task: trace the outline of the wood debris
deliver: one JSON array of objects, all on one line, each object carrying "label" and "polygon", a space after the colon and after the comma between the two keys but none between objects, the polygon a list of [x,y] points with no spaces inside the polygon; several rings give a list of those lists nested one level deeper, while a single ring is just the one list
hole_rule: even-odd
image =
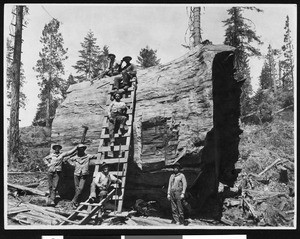
[{"label": "wood debris", "polygon": [[27,192],[38,195],[43,196],[47,196],[48,193],[46,192],[41,191],[36,189],[34,189],[24,186],[16,184],[8,183],[7,182],[7,186],[10,188],[13,188],[19,190]]}]

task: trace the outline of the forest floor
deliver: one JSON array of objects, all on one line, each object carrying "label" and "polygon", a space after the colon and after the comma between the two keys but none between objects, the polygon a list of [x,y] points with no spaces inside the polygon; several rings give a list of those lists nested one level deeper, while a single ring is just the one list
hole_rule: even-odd
[{"label": "forest floor", "polygon": [[[242,169],[233,189],[221,184],[219,188],[219,198],[222,205],[222,216],[220,220],[195,218],[188,218],[188,227],[232,226],[261,227],[269,226],[274,227],[282,226],[287,227],[294,226],[295,203],[294,128],[293,114],[290,112],[277,116],[273,122],[260,125],[241,125],[243,132],[239,146],[240,157],[235,167]],[[55,207],[46,207],[47,196],[38,195],[11,187],[9,187],[7,204],[8,216],[8,225],[58,225],[73,212],[69,205],[69,201],[60,200]],[[50,145],[41,140],[39,148],[27,143],[24,150],[30,151],[34,147],[34,156],[26,158],[8,173],[8,183],[26,186],[45,193],[48,189],[47,177],[40,159]],[[145,226],[182,227],[170,223],[172,219],[160,217],[155,210],[147,208],[149,216],[144,216],[130,208],[125,217],[104,216],[101,226]],[[40,133],[44,139],[49,139],[49,132],[40,128],[35,134]],[[34,137],[34,133],[25,129],[26,136]],[[32,161],[33,157],[40,160]]]}]

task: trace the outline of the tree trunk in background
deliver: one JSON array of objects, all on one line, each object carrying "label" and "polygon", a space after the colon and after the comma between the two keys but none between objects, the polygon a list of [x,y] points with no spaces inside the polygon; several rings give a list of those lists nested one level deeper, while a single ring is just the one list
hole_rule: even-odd
[{"label": "tree trunk in background", "polygon": [[[50,127],[50,110],[51,92],[49,87],[47,94],[46,107],[46,127]],[[51,75],[50,77],[50,82],[51,80]]]},{"label": "tree trunk in background", "polygon": [[194,35],[194,46],[196,46],[200,44],[202,40],[201,35],[201,28],[200,15],[201,9],[200,7],[197,7],[193,8],[194,15],[193,13],[194,19],[193,18],[194,28],[193,26],[194,31],[193,33]]},{"label": "tree trunk in background", "polygon": [[20,79],[21,57],[22,31],[23,11],[23,6],[16,6],[16,16],[15,37],[14,48],[13,71],[13,80],[11,84],[11,104],[10,119],[9,138],[9,142],[8,161],[10,167],[11,163],[17,161],[19,152],[19,108],[20,86]]}]

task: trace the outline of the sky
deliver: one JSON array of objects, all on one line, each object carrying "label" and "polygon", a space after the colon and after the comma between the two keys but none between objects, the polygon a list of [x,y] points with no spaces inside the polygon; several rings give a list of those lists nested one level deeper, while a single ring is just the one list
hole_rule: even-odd
[{"label": "sky", "polygon": [[[23,31],[22,58],[26,80],[23,90],[27,97],[26,109],[20,109],[20,127],[31,125],[36,112],[39,90],[36,77],[36,73],[33,69],[39,57],[42,46],[39,41],[44,27],[52,18],[56,18],[62,23],[60,29],[64,39],[64,45],[68,50],[68,59],[64,62],[65,68],[65,80],[70,74],[77,75],[73,66],[79,58],[78,50],[82,50],[80,44],[91,29],[97,39],[97,44],[101,47],[108,44],[110,52],[114,53],[119,59],[128,54],[133,57],[132,63],[136,63],[140,50],[148,45],[151,48],[157,50],[157,55],[163,64],[183,56],[188,50],[181,45],[187,45],[189,36],[186,34],[188,26],[188,8],[202,6],[201,24],[203,40],[208,39],[215,44],[223,44],[225,29],[223,21],[229,17],[226,10],[233,6],[238,6],[238,4],[204,4],[200,5],[172,4],[141,4],[137,5],[131,4],[34,4],[28,4],[29,12],[25,19],[28,23]],[[269,43],[274,48],[280,48],[283,44],[284,27],[287,15],[289,15],[293,41],[296,53],[296,38],[297,6],[290,4],[255,4],[255,7],[262,9],[263,13],[248,10],[244,12],[244,17],[251,19],[253,28],[264,43],[260,48],[262,53],[266,54]],[[264,58],[251,58],[250,63],[253,90],[258,88],[258,78],[260,74]],[[11,12],[14,5],[6,4],[4,11],[4,43],[10,32],[15,33],[11,24],[13,17]],[[5,107],[5,118],[9,118],[9,109]],[[6,98],[3,93],[5,106]]]}]

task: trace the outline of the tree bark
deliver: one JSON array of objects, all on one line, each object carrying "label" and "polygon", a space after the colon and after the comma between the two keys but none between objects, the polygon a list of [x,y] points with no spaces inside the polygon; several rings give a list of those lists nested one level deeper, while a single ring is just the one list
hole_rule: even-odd
[{"label": "tree bark", "polygon": [[201,8],[199,7],[195,7],[194,9],[193,7],[194,15],[193,13],[194,19],[193,18],[194,26],[193,28],[194,30],[194,46],[196,46],[200,44],[202,40],[201,37],[201,25],[200,16]]},{"label": "tree bark", "polygon": [[[51,98],[51,94],[50,87],[46,90],[48,91],[47,93],[46,108],[46,127],[50,127],[50,110]],[[49,82],[51,82],[51,77],[50,75]]]},{"label": "tree bark", "polygon": [[11,163],[17,161],[19,154],[19,111],[20,89],[20,78],[21,56],[22,34],[23,8],[23,6],[16,6],[16,18],[15,35],[13,65],[13,79],[11,85],[11,100],[10,119],[9,136],[9,140],[8,161],[10,167]]}]

